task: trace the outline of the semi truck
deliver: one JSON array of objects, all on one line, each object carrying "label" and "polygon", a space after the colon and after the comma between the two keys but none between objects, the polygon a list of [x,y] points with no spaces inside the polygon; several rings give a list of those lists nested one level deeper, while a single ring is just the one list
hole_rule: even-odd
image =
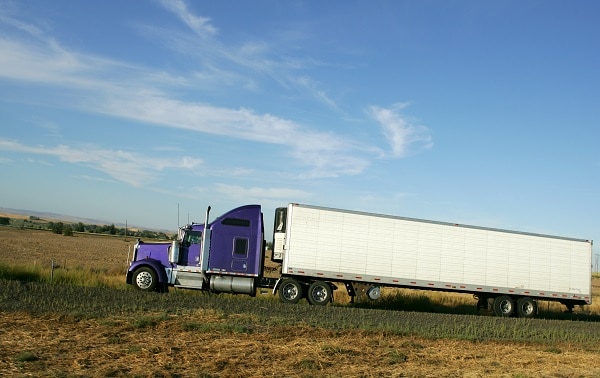
[{"label": "semi truck", "polygon": [[[535,317],[539,301],[558,301],[570,311],[577,305],[591,304],[592,241],[588,240],[484,227],[291,203],[275,210],[271,262],[267,260],[263,215],[260,205],[240,206],[209,222],[210,206],[207,210],[204,223],[193,223],[179,228],[176,240],[169,242],[136,242],[126,276],[126,282],[143,291],[167,291],[169,287],[196,289],[210,292],[255,295],[258,289],[269,289],[285,303],[296,303],[305,297],[311,305],[325,305],[333,301],[333,291],[343,287],[352,300],[363,297],[376,301],[381,295],[381,288],[404,288],[472,294],[477,301],[477,308],[501,316]],[[267,263],[278,267],[276,276],[270,278],[266,273]]]}]

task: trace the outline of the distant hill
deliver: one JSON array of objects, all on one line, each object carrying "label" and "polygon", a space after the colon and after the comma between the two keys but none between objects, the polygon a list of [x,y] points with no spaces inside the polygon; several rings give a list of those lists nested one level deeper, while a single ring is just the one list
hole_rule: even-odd
[{"label": "distant hill", "polygon": [[[117,227],[122,228],[126,227],[125,223],[120,223],[103,220],[79,217],[49,212],[42,212],[30,210],[16,209],[0,207],[0,216],[5,216],[9,217],[20,216],[27,218],[33,216],[48,221],[59,221],[67,223],[76,223],[80,222],[84,224],[97,225],[109,225],[113,224]],[[131,229],[142,229],[153,230],[154,229],[141,226],[128,224],[127,227]],[[161,231],[172,232],[171,230],[155,230],[156,231]]]}]

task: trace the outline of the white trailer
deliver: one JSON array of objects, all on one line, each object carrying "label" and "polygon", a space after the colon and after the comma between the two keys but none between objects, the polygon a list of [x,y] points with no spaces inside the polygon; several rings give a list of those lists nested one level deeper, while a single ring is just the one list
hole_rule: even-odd
[{"label": "white trailer", "polygon": [[559,301],[571,311],[575,305],[591,304],[591,275],[592,241],[474,226],[296,204],[290,204],[285,208],[276,209],[273,260],[282,262],[282,279],[278,286],[280,297],[285,302],[296,302],[304,296],[313,304],[325,304],[331,301],[335,283],[343,283],[353,298],[362,286],[371,300],[379,297],[381,287],[396,287],[467,293],[474,294],[478,300],[478,308],[492,310],[499,316],[533,317],[537,312],[537,300]]}]

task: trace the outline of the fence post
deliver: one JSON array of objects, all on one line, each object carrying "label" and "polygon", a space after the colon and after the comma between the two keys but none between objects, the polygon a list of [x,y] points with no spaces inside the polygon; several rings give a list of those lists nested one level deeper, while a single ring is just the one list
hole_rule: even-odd
[{"label": "fence post", "polygon": [[54,270],[55,266],[54,258],[52,258],[51,263],[51,275],[50,280],[51,278],[51,283],[53,283]]}]

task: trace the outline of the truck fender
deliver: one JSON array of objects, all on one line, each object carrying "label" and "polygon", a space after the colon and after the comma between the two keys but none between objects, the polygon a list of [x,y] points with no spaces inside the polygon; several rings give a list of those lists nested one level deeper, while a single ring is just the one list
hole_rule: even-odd
[{"label": "truck fender", "polygon": [[273,288],[272,294],[275,295],[277,294],[277,291],[280,284],[283,278],[281,277],[279,277],[276,282]]},{"label": "truck fender", "polygon": [[163,265],[157,260],[153,259],[143,259],[145,260],[136,261],[132,263],[128,269],[126,279],[126,284],[132,284],[132,280],[133,274],[137,269],[144,266],[152,268],[157,274],[158,282],[162,284],[167,283],[168,279]]}]

